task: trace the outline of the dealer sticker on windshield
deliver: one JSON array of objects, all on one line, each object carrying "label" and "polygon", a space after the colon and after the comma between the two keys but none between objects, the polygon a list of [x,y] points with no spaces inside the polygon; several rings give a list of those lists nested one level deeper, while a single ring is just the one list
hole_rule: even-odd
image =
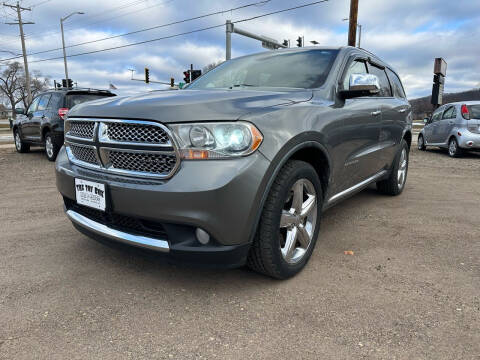
[{"label": "dealer sticker on windshield", "polygon": [[76,200],[78,204],[83,205],[104,211],[106,207],[106,198],[105,185],[100,183],[93,182],[81,179],[75,179]]}]

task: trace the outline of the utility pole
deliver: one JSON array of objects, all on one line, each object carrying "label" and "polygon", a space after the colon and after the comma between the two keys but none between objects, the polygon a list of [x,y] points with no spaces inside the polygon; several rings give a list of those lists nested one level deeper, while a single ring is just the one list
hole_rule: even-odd
[{"label": "utility pole", "polygon": [[357,21],[358,13],[358,4],[359,0],[351,0],[350,9],[349,24],[349,28],[348,45],[351,46],[355,46],[356,40]]},{"label": "utility pole", "polygon": [[5,24],[12,25],[19,25],[21,41],[23,55],[24,63],[24,67],[26,79],[27,99],[28,104],[30,104],[32,100],[31,91],[30,75],[29,73],[27,57],[25,45],[25,41],[23,29],[23,25],[30,24],[35,24],[32,22],[22,22],[21,13],[23,10],[27,11],[31,11],[31,8],[20,7],[18,0],[16,5],[11,5],[3,3],[3,6],[9,7],[17,11],[18,22],[10,23]]}]

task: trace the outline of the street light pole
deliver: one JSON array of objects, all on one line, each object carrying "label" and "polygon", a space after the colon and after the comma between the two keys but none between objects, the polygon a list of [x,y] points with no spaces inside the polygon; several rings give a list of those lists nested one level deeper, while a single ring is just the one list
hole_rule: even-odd
[{"label": "street light pole", "polygon": [[72,16],[76,14],[83,15],[81,14],[85,14],[82,12],[74,12],[65,17],[60,19],[61,30],[62,40],[63,55],[64,59],[65,77],[65,78],[68,83],[69,75],[68,77],[68,72],[67,63],[65,46],[64,33],[63,22]]}]

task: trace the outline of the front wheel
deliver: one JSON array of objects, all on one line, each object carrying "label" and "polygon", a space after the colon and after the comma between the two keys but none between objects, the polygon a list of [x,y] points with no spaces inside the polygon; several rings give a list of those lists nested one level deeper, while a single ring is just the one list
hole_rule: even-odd
[{"label": "front wheel", "polygon": [[318,236],[323,199],[321,183],[315,169],[309,164],[303,161],[295,160],[290,160],[283,166],[275,180],[266,201],[254,241],[248,257],[247,264],[253,270],[278,279],[285,279],[293,276],[302,270],[310,258]]},{"label": "front wheel", "polygon": [[403,140],[402,140],[399,152],[395,158],[391,172],[388,178],[384,180],[380,181],[376,183],[378,191],[385,194],[389,195],[394,196],[401,194],[405,186],[406,181],[408,172],[409,152],[409,148],[407,143]]},{"label": "front wheel", "polygon": [[420,134],[418,137],[417,145],[419,150],[423,151],[426,150],[426,147],[423,135]]},{"label": "front wheel", "polygon": [[29,151],[30,150],[30,146],[22,141],[20,134],[18,130],[15,130],[14,133],[14,138],[16,151],[20,153],[24,153]]}]

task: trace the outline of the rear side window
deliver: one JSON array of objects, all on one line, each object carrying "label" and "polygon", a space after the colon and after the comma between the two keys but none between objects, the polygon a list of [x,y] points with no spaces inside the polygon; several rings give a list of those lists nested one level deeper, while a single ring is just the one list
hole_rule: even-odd
[{"label": "rear side window", "polygon": [[63,102],[63,97],[61,93],[52,93],[52,96],[50,100],[49,107],[55,110],[59,109],[57,108],[62,108],[64,107]]},{"label": "rear side window", "polygon": [[366,74],[367,72],[366,66],[364,61],[360,61],[356,60],[358,61],[353,61],[349,66],[345,74],[343,82],[343,89],[348,91],[349,87],[349,80],[351,75],[354,74]]},{"label": "rear side window", "polygon": [[38,101],[37,111],[41,111],[47,109],[49,101],[51,97],[51,94],[46,94],[41,96],[39,102]]},{"label": "rear side window", "polygon": [[369,64],[369,72],[372,74],[377,76],[379,80],[380,87],[380,91],[378,95],[376,96],[385,97],[391,97],[392,95],[389,81],[385,72],[385,70],[371,64]]},{"label": "rear side window", "polygon": [[392,86],[394,97],[405,99],[406,97],[402,84],[399,78],[394,72],[387,68],[386,71],[389,79]]},{"label": "rear side window", "polygon": [[450,106],[443,114],[443,119],[451,119],[456,117],[455,107],[454,106]]},{"label": "rear side window", "polygon": [[107,95],[97,94],[67,94],[66,99],[68,109],[69,108],[71,108],[76,105],[89,101],[91,101],[111,96]]}]

